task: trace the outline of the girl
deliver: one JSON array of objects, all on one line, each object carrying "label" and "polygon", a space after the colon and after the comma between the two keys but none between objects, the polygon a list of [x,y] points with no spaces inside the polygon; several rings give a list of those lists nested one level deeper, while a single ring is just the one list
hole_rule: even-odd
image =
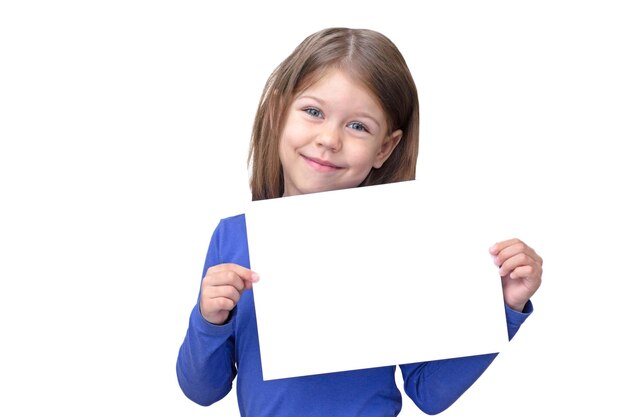
[{"label": "girl", "polygon": [[[262,94],[253,129],[249,158],[252,163],[251,191],[253,200],[273,198],[414,179],[418,149],[418,99],[415,85],[404,59],[393,43],[382,34],[369,30],[331,28],[309,35],[271,75]],[[236,374],[239,409],[242,416],[397,416],[401,408],[401,395],[395,383],[395,366],[268,381],[263,381],[262,377],[252,284],[260,278],[250,269],[244,216],[240,215],[222,220],[213,234],[206,259],[198,303],[192,311],[188,330],[177,359],[177,376],[183,392],[198,404],[209,405],[223,398],[230,390]],[[471,386],[495,358],[495,354],[400,365],[406,393],[423,412],[435,414],[445,410]],[[532,311],[531,297],[541,284],[542,260],[534,250],[517,238],[496,243],[490,250],[501,276],[510,339]]]}]

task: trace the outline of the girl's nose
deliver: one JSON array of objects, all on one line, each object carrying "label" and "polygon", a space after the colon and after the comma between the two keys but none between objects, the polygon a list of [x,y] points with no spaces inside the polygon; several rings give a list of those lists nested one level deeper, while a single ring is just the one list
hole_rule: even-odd
[{"label": "girl's nose", "polygon": [[316,140],[317,146],[322,146],[329,149],[334,152],[340,151],[342,145],[341,132],[341,128],[333,126],[327,124],[322,128],[317,136]]}]

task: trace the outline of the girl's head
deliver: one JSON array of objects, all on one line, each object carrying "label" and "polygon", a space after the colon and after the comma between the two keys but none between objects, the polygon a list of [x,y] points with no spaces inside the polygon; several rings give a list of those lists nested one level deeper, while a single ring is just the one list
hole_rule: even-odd
[{"label": "girl's head", "polygon": [[[363,185],[373,185],[414,179],[418,149],[419,113],[417,91],[409,70],[400,52],[390,40],[378,32],[363,29],[329,28],[310,35],[276,68],[267,81],[259,106],[253,128],[249,159],[252,164],[251,188],[253,200],[280,197],[294,187],[294,164],[307,163],[328,178],[327,184],[300,191],[309,192]],[[332,182],[335,175],[344,175],[348,170],[351,176],[349,181]],[[351,163],[350,158],[358,158],[359,170],[346,169]],[[301,161],[290,160],[290,150],[303,157]],[[371,141],[377,141],[381,149],[373,150]],[[351,101],[347,94],[354,94],[355,100]],[[296,135],[302,135],[301,139],[293,140]]]}]

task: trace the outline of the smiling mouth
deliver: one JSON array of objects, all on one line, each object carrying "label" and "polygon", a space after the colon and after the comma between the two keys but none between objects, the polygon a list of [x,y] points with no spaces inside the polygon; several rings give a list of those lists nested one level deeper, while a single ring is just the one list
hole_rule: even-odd
[{"label": "smiling mouth", "polygon": [[342,167],[333,164],[327,161],[322,160],[315,158],[308,157],[304,155],[302,155],[307,164],[316,170],[322,172],[330,172],[342,169]]}]

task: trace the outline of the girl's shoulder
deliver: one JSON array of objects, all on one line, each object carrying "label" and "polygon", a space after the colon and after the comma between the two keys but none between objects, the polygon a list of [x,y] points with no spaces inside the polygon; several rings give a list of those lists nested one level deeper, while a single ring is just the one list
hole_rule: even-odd
[{"label": "girl's shoulder", "polygon": [[232,244],[237,242],[246,241],[247,243],[247,235],[245,219],[245,214],[239,214],[228,217],[222,218],[215,229],[214,236],[219,241],[221,246]]},{"label": "girl's shoulder", "polygon": [[239,230],[242,228],[244,229],[243,231],[245,232],[245,215],[243,214],[239,214],[223,218],[219,222],[217,228],[226,231],[234,231]]},{"label": "girl's shoulder", "polygon": [[249,260],[247,234],[244,214],[240,214],[234,216],[223,218],[220,221],[216,229],[213,243],[217,244],[217,251],[219,255],[220,263],[235,263],[243,266],[249,268]]}]

